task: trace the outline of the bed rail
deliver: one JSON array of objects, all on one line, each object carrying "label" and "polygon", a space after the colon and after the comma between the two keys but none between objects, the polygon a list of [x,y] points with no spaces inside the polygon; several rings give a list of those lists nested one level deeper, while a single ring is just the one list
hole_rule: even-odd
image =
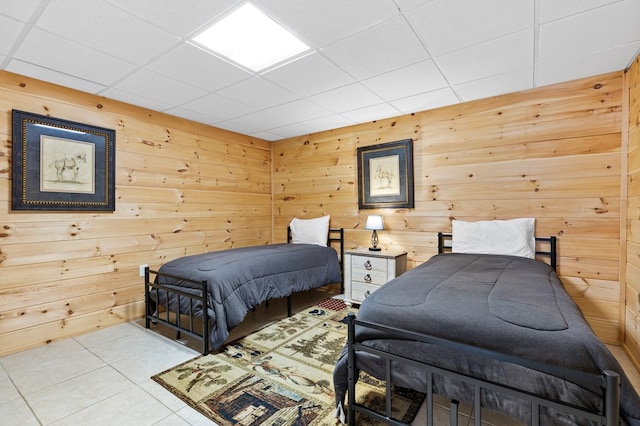
[{"label": "bed rail", "polygon": [[[482,390],[488,390],[518,398],[529,403],[531,407],[531,418],[527,424],[540,425],[540,413],[543,408],[550,408],[559,412],[588,420],[600,425],[612,426],[619,425],[620,383],[620,374],[608,370],[599,375],[561,369],[564,375],[569,374],[572,379],[580,383],[589,383],[603,388],[603,412],[597,412],[533,394],[514,388],[444,369],[399,355],[385,352],[355,342],[355,326],[367,327],[383,331],[391,338],[409,339],[448,347],[550,373],[558,373],[559,367],[539,363],[431,336],[423,335],[374,323],[357,320],[355,314],[350,313],[348,317],[348,395],[355,395],[355,388],[357,380],[356,351],[374,354],[385,360],[386,404],[386,412],[382,413],[374,411],[361,404],[355,402],[354,398],[348,397],[348,425],[355,425],[355,413],[359,412],[376,419],[386,424],[397,425],[406,424],[393,418],[391,412],[391,396],[392,380],[391,361],[412,365],[423,371],[426,377],[427,426],[433,426],[433,395],[432,386],[434,374],[450,377],[474,386],[474,425],[480,426],[482,421],[480,398]],[[451,405],[450,425],[457,425],[458,401],[452,400]]]},{"label": "bed rail", "polygon": [[[203,348],[202,353],[205,355],[209,353],[209,343],[210,325],[208,309],[203,308],[201,320],[202,324],[202,332],[198,332],[195,326],[193,311],[196,303],[203,307],[209,306],[207,302],[207,281],[192,280],[185,278],[172,275],[149,269],[149,267],[145,267],[145,327],[150,329],[150,323],[161,323],[177,331],[176,339],[180,339],[180,333],[183,332],[191,336],[202,340]],[[200,287],[199,295],[191,294],[178,289],[170,287],[151,281],[150,277],[152,274],[156,277],[162,276],[188,282]],[[166,297],[164,306],[159,304],[159,292],[161,291],[176,295],[177,312],[174,312],[169,309],[169,297]],[[188,324],[183,324],[181,308],[181,298],[185,298],[189,300]],[[160,314],[160,307],[164,307],[163,315]],[[150,296],[155,293],[155,301]],[[171,319],[171,312],[175,317]],[[153,302],[156,306],[151,306]]]},{"label": "bed rail", "polygon": [[[554,269],[556,269],[557,263],[557,237],[553,236],[548,237],[535,237],[536,243],[542,243],[543,246],[548,244],[548,248],[546,250],[540,249],[536,249],[536,255],[548,257],[550,266]],[[446,233],[438,232],[438,254],[452,251],[452,233]]]}]

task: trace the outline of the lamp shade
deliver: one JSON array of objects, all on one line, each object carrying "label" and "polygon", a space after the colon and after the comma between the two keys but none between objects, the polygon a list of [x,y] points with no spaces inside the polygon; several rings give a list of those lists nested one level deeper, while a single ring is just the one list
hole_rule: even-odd
[{"label": "lamp shade", "polygon": [[383,219],[381,215],[369,215],[366,222],[365,229],[370,230],[383,230],[384,228]]}]

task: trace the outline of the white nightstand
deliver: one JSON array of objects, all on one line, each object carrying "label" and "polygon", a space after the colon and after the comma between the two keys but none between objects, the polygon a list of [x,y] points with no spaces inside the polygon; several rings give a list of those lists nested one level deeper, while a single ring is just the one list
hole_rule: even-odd
[{"label": "white nightstand", "polygon": [[377,251],[357,250],[359,251],[346,251],[344,261],[344,284],[345,294],[344,298],[346,302],[356,303],[360,303],[371,293],[387,282],[405,272],[407,268],[407,252]]}]

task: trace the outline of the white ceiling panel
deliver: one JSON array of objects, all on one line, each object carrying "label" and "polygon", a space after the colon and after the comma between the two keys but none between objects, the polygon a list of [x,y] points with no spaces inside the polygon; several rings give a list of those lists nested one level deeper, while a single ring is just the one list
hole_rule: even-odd
[{"label": "white ceiling panel", "polygon": [[609,72],[618,71],[619,67],[612,65],[616,63],[621,63],[631,57],[635,57],[640,51],[640,42],[635,42],[611,49],[577,57],[570,57],[565,60],[540,64],[537,68],[537,85],[548,85]]},{"label": "white ceiling panel", "polygon": [[[483,43],[471,46],[436,58],[436,62],[449,82],[454,85],[493,76],[520,69],[533,66],[534,59],[532,53],[532,47],[534,43],[533,30],[527,30]],[[474,66],[469,66],[470,62]]]},{"label": "white ceiling panel", "polygon": [[357,79],[364,79],[416,63],[429,58],[429,56],[413,31],[407,25],[403,17],[397,17],[361,32],[329,47],[320,52]]},{"label": "white ceiling panel", "polygon": [[[640,0],[295,0],[0,0],[0,68],[46,81],[242,133],[273,140],[375,120],[397,114],[406,114],[612,71],[623,71],[640,52]],[[251,1],[310,45],[310,54],[262,73],[249,73],[194,46],[189,39],[215,20],[247,2]]]},{"label": "white ceiling panel", "polygon": [[0,28],[2,28],[2,37],[0,37],[0,54],[8,54],[15,44],[19,37],[22,31],[25,27],[25,24],[11,18],[0,15]]},{"label": "white ceiling panel", "polygon": [[353,83],[356,80],[340,68],[318,53],[314,52],[285,66],[281,66],[262,75],[263,78],[291,91],[299,96],[308,96]]},{"label": "white ceiling panel", "polygon": [[296,34],[316,48],[326,46],[394,17],[399,13],[393,0],[351,0],[347,1],[341,0],[256,0],[255,3]]},{"label": "white ceiling panel", "polygon": [[640,1],[634,0],[630,0],[616,3],[549,23],[540,26],[540,52],[539,59],[541,63],[552,62],[566,59],[570,57],[577,57],[609,49],[613,46],[618,46],[634,42],[640,39]]},{"label": "white ceiling panel", "polygon": [[457,0],[437,0],[424,5],[407,13],[407,19],[425,43],[431,54],[435,56],[465,48],[513,33],[522,31],[532,27],[534,14],[534,2],[530,0],[485,0],[479,1]]},{"label": "white ceiling panel", "polygon": [[85,7],[78,7],[78,0],[56,0],[50,2],[36,23],[37,27],[92,48],[139,65],[145,64],[150,60],[179,42],[179,38],[157,28],[103,1],[89,1]]},{"label": "white ceiling panel", "polygon": [[184,37],[191,35],[199,30],[207,23],[224,12],[238,2],[226,0],[219,1],[203,0],[104,0],[107,2],[118,7],[147,22],[151,23],[168,32]]},{"label": "white ceiling panel", "polygon": [[208,116],[218,118],[218,121],[224,121],[233,119],[256,111],[257,109],[231,99],[213,93],[186,103],[182,107],[189,110],[202,113]]},{"label": "white ceiling panel", "polygon": [[310,100],[324,107],[333,112],[340,113],[378,104],[383,100],[360,83],[356,83],[316,95],[310,97]]},{"label": "white ceiling panel", "polygon": [[189,43],[182,43],[177,47],[149,64],[146,68],[157,73],[208,91],[214,91],[251,78],[252,74]]},{"label": "white ceiling panel", "polygon": [[427,60],[386,73],[363,81],[363,84],[376,94],[386,101],[392,101],[419,93],[427,92],[448,86],[447,82],[432,60]]},{"label": "white ceiling panel", "polygon": [[221,95],[258,109],[262,109],[292,101],[299,99],[299,97],[290,91],[280,87],[260,77],[253,78],[223,89],[217,92]]},{"label": "white ceiling panel", "polygon": [[82,91],[92,93],[96,93],[104,90],[107,86],[79,78],[71,75],[58,72],[18,60],[13,58],[7,66],[6,70],[17,74],[26,75],[42,80],[47,80],[52,83]]},{"label": "white ceiling panel", "polygon": [[403,113],[408,114],[417,111],[423,111],[459,103],[460,100],[450,86],[445,88],[426,93],[410,96],[405,98],[390,102],[390,104]]},{"label": "white ceiling panel", "polygon": [[577,14],[590,10],[599,8],[612,3],[620,1],[621,0],[564,0],[560,1],[556,0],[538,0],[540,7],[539,17],[540,23],[545,23]]},{"label": "white ceiling panel", "polygon": [[533,67],[529,67],[504,74],[497,75],[464,83],[456,86],[456,90],[464,102],[485,98],[491,96],[516,92],[529,89],[533,87],[534,73]]},{"label": "white ceiling panel", "polygon": [[379,104],[370,106],[354,110],[348,111],[342,114],[349,119],[355,122],[364,122],[387,118],[401,115],[400,111],[389,104],[385,103],[381,103]]},{"label": "white ceiling panel", "polygon": [[121,78],[135,69],[134,65],[122,60],[55,35],[49,34],[39,29],[33,28],[22,42],[14,55],[14,58],[60,73],[66,74],[107,86],[113,84]]},{"label": "white ceiling panel", "polygon": [[3,15],[17,19],[23,22],[28,22],[33,14],[37,9],[42,1],[38,0],[22,0],[18,1],[14,0],[0,0],[0,15]]},{"label": "white ceiling panel", "polygon": [[173,79],[142,69],[124,79],[114,86],[116,89],[161,102],[170,105],[181,105],[207,94],[204,90],[194,87]]}]

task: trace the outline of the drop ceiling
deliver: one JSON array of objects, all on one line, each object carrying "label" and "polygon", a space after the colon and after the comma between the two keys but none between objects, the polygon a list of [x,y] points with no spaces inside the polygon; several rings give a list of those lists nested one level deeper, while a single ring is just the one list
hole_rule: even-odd
[{"label": "drop ceiling", "polygon": [[312,133],[556,83],[627,68],[640,51],[640,0],[251,0],[254,4],[311,46],[311,52],[295,60],[257,74],[238,67],[195,46],[190,39],[209,24],[247,1],[235,0],[0,0],[0,68],[5,70],[270,141]]}]

